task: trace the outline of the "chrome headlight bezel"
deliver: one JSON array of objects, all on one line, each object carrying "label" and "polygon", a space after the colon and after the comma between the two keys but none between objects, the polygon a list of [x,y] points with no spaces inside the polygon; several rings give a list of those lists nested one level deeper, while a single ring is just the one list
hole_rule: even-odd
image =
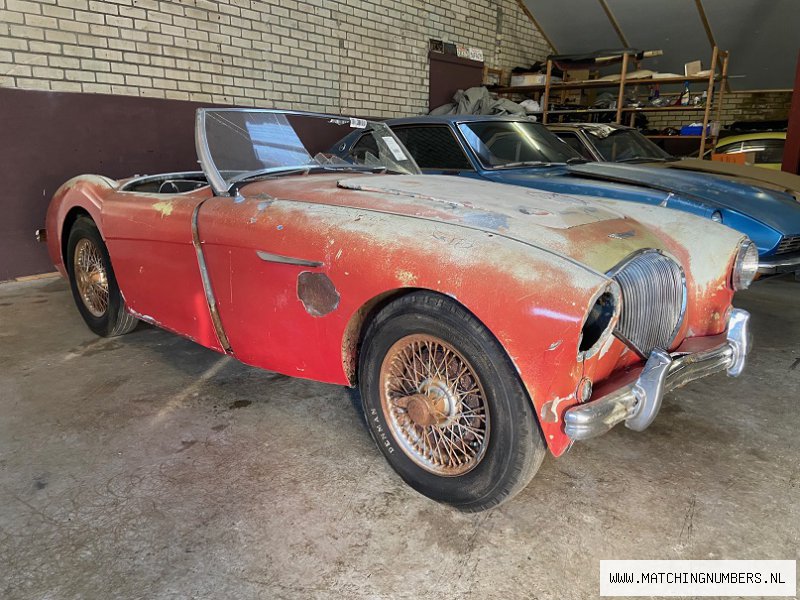
[{"label": "chrome headlight bezel", "polygon": [[746,239],[741,242],[737,252],[731,277],[731,284],[734,291],[739,291],[747,289],[753,282],[758,272],[759,262],[759,257],[758,248],[750,239]]}]

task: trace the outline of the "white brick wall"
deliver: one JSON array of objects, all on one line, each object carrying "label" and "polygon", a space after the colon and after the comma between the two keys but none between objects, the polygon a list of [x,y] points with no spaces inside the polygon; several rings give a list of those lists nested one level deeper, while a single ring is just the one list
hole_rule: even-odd
[{"label": "white brick wall", "polygon": [[489,67],[509,68],[542,59],[550,50],[514,0],[484,0],[455,3],[445,0],[420,1],[380,0],[181,0],[0,0],[0,86],[47,90],[134,95],[209,102],[391,116],[425,112],[428,94],[428,39],[433,38],[482,48]]}]

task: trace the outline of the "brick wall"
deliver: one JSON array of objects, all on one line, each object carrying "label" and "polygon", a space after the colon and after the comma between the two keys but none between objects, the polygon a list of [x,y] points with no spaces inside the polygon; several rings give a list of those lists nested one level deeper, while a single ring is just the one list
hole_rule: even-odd
[{"label": "brick wall", "polygon": [[[729,125],[735,121],[747,120],[751,121],[788,119],[791,100],[791,91],[743,92],[726,93],[723,98],[723,104],[719,119],[723,127]],[[687,113],[647,113],[648,127],[660,129],[667,127],[673,127],[678,128],[682,125],[694,122],[702,122],[703,115],[702,111]],[[715,114],[716,106],[714,106],[711,115],[711,121],[715,120]]]},{"label": "brick wall", "polygon": [[392,116],[421,113],[427,109],[427,53],[429,37],[482,48],[489,67],[508,68],[542,59],[550,50],[514,0],[403,2],[399,0],[224,0],[217,2],[209,0],[0,0],[0,86],[43,90],[115,94],[222,103]]}]

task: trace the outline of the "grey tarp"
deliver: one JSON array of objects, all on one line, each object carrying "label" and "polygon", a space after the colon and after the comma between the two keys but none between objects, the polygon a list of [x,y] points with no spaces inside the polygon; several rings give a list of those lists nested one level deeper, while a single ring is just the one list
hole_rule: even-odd
[{"label": "grey tarp", "polygon": [[481,115],[505,115],[526,116],[526,111],[522,106],[510,100],[499,98],[491,94],[486,87],[474,87],[466,90],[459,90],[453,97],[454,102],[436,108],[430,111],[430,115],[468,114]]}]

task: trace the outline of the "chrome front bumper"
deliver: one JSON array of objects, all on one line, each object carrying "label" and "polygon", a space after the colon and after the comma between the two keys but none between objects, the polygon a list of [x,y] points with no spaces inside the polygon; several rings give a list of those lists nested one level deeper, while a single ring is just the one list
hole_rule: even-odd
[{"label": "chrome front bumper", "polygon": [[728,322],[727,340],[720,346],[694,353],[672,356],[660,349],[653,350],[638,378],[633,382],[616,389],[601,397],[568,409],[564,414],[565,432],[571,440],[585,440],[605,433],[624,420],[627,427],[636,431],[642,431],[652,423],[659,411],[664,394],[697,379],[725,370],[731,376],[738,376],[742,371],[752,344],[748,311],[733,309]]},{"label": "chrome front bumper", "polygon": [[793,254],[780,255],[766,259],[761,259],[759,263],[758,273],[762,275],[773,275],[791,272],[800,271],[800,253],[791,253]]}]

